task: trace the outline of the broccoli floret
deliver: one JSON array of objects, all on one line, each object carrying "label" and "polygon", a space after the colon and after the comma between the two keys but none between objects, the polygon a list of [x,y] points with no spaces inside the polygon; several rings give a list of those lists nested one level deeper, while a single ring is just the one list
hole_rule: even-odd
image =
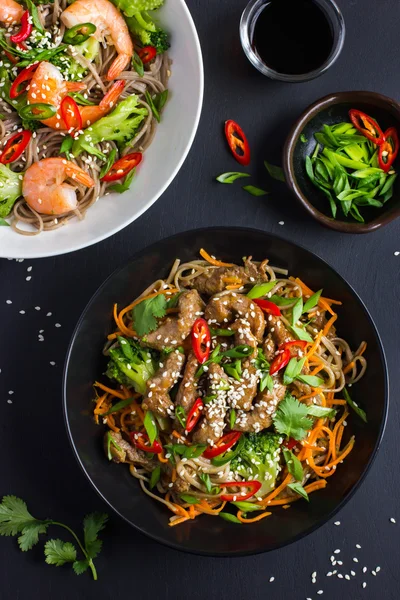
[{"label": "broccoli floret", "polygon": [[15,173],[5,165],[0,163],[0,217],[4,218],[10,213],[15,201],[22,195],[22,177],[20,173]]},{"label": "broccoli floret", "polygon": [[85,130],[74,143],[72,149],[72,155],[76,157],[80,155],[84,150],[91,152],[94,144],[104,141],[116,141],[121,149],[133,138],[140,124],[148,113],[147,108],[137,108],[138,100],[138,96],[132,95],[119,103],[113,112],[99,120]]},{"label": "broccoli floret", "polygon": [[146,381],[155,374],[157,367],[157,363],[153,355],[149,350],[143,348],[134,340],[118,337],[118,345],[111,348],[109,352],[111,359],[108,364],[106,374],[110,378],[128,387],[133,387],[137,393],[144,394],[146,391]]},{"label": "broccoli floret", "polygon": [[277,434],[266,432],[250,433],[245,434],[245,441],[242,449],[238,455],[231,461],[231,470],[239,474],[247,480],[257,480],[261,482],[262,486],[256,495],[263,496],[268,493],[274,488],[277,475],[280,469],[280,445],[282,441],[282,437]]},{"label": "broccoli floret", "polygon": [[139,39],[143,45],[151,45],[155,47],[158,54],[165,52],[170,46],[168,39],[168,34],[154,23],[152,16],[146,12],[139,12],[130,17],[126,18],[127,24],[131,33]]},{"label": "broccoli floret", "polygon": [[[76,81],[80,81],[87,72],[87,69],[83,66],[71,56],[64,53],[56,55],[50,59],[50,62],[59,68],[64,78],[68,80]],[[98,40],[91,35],[89,38],[80,44],[75,45],[74,49],[90,62],[93,62],[99,52],[100,44]]]},{"label": "broccoli floret", "polygon": [[128,18],[139,12],[154,10],[160,8],[164,4],[164,0],[113,0],[113,2]]}]

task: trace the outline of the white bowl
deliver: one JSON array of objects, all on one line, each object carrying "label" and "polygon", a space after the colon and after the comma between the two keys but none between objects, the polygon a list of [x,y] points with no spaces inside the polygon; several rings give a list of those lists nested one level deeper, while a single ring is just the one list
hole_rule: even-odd
[{"label": "white bowl", "polygon": [[130,190],[122,194],[113,194],[100,198],[98,202],[89,209],[83,221],[73,220],[66,226],[54,231],[44,232],[39,235],[29,237],[18,234],[8,227],[0,227],[0,257],[27,258],[38,258],[68,253],[94,244],[114,234],[132,222],[147,210],[159,197],[173,180],[185,160],[193,141],[200,117],[203,95],[203,66],[200,44],[193,20],[184,0],[166,0],[164,6],[158,12],[158,20],[171,35],[171,48],[169,53],[173,63],[169,87],[170,95],[153,142],[145,154],[145,158],[138,171]]}]

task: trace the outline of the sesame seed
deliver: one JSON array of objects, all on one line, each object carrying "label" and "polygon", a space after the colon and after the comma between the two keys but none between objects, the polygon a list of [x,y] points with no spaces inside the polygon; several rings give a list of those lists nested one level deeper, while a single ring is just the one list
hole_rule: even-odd
[{"label": "sesame seed", "polygon": [[9,395],[13,395],[14,393],[13,389],[12,391],[11,389],[8,393]]},{"label": "sesame seed", "polygon": [[363,582],[362,587],[365,589],[367,587],[367,583],[365,582]]},{"label": "sesame seed", "polygon": [[25,311],[24,310],[20,310],[19,313],[21,314],[25,314]]},{"label": "sesame seed", "polygon": [[395,256],[399,256],[400,254],[400,252],[399,251],[395,251],[394,254]]},{"label": "sesame seed", "polygon": [[336,521],[335,523],[334,521],[334,525],[339,526],[340,526],[341,522],[340,521]]},{"label": "sesame seed", "polygon": [[318,590],[317,593],[318,595],[322,595],[323,594],[323,590]]},{"label": "sesame seed", "polygon": [[391,523],[395,524],[396,522],[395,518],[391,517],[390,520]]},{"label": "sesame seed", "polygon": [[375,570],[371,570],[371,574],[374,576],[376,576],[376,571]]},{"label": "sesame seed", "polygon": [[381,569],[381,567],[379,566],[376,567],[376,572],[378,573]]},{"label": "sesame seed", "polygon": [[53,313],[49,312],[45,315],[48,317],[52,316],[52,314]]},{"label": "sesame seed", "polygon": [[366,573],[367,572],[367,568],[365,565],[363,568],[363,573]]},{"label": "sesame seed", "polygon": [[355,576],[356,575],[355,571],[351,570],[350,572],[352,576]]},{"label": "sesame seed", "polygon": [[60,328],[61,326],[61,324],[57,323],[55,325],[56,328]]},{"label": "sesame seed", "polygon": [[31,276],[27,276],[26,279],[26,281],[30,281],[31,280]]},{"label": "sesame seed", "polygon": [[10,300],[6,300],[7,305],[8,304],[12,304],[12,301]]},{"label": "sesame seed", "polygon": [[361,545],[360,544],[356,544],[356,548],[361,549]]},{"label": "sesame seed", "polygon": [[334,549],[334,554],[336,554],[340,553],[340,549],[336,549],[335,551]]},{"label": "sesame seed", "polygon": [[284,225],[284,221],[279,221],[279,223],[278,224],[282,226]]},{"label": "sesame seed", "polygon": [[343,578],[343,575],[340,573],[338,573],[337,577],[341,579]]},{"label": "sesame seed", "polygon": [[40,306],[35,306],[35,310],[39,311],[40,310]]},{"label": "sesame seed", "polygon": [[345,578],[346,580],[350,580],[351,579],[349,575],[347,574],[345,574]]},{"label": "sesame seed", "polygon": [[269,580],[270,583],[272,583],[275,579],[274,575],[273,577],[272,575]]},{"label": "sesame seed", "polygon": [[7,402],[8,404],[12,404],[14,402],[10,399],[8,399]]},{"label": "sesame seed", "polygon": [[358,558],[354,557],[353,558],[353,562],[359,563],[358,562]]},{"label": "sesame seed", "polygon": [[54,361],[50,361],[50,365],[53,366],[55,366],[56,363]]}]

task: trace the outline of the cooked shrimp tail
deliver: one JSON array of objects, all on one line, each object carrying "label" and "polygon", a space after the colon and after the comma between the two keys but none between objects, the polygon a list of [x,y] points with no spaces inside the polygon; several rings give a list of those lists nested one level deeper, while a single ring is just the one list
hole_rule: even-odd
[{"label": "cooked shrimp tail", "polygon": [[0,7],[0,22],[4,23],[8,25],[18,24],[25,10],[24,7],[19,4],[13,0],[1,0]]}]

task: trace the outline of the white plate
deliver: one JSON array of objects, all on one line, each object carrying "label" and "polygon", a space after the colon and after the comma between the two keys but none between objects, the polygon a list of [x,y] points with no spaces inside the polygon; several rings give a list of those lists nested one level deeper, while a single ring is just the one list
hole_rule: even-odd
[{"label": "white plate", "polygon": [[7,227],[0,227],[0,257],[27,258],[38,258],[68,253],[94,244],[114,234],[132,222],[148,209],[159,197],[173,180],[185,160],[193,141],[200,117],[203,95],[203,67],[201,49],[194,23],[184,0],[166,0],[163,8],[158,11],[158,18],[163,27],[171,34],[171,48],[169,54],[173,61],[169,90],[169,99],[163,113],[162,122],[158,127],[152,144],[146,152],[144,161],[140,167],[131,189],[123,194],[113,194],[99,199],[97,203],[89,209],[83,222],[73,219],[68,225],[57,230],[30,237],[20,235]]}]

